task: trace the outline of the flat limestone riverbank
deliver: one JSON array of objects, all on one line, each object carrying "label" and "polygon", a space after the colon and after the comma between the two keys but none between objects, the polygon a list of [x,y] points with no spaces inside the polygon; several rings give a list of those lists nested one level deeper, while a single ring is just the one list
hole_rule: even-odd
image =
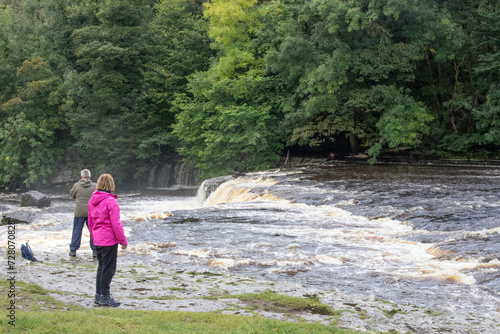
[{"label": "flat limestone riverbank", "polygon": [[[127,261],[125,257],[119,257],[118,270],[113,280],[111,289],[114,297],[122,303],[121,309],[140,310],[197,312],[212,312],[251,317],[262,317],[292,322],[315,322],[327,325],[332,324],[340,328],[377,333],[479,333],[493,334],[500,332],[500,320],[470,314],[447,314],[411,305],[402,305],[376,299],[372,296],[349,295],[336,291],[325,291],[286,282],[264,281],[220,271],[186,271],[181,268],[166,270],[160,267],[147,267],[139,263]],[[44,254],[38,257],[42,262],[30,262],[20,258],[16,261],[17,269],[16,279],[29,283],[36,284],[49,291],[50,296],[65,303],[90,308],[94,308],[94,286],[96,263],[91,256],[90,251],[81,251],[76,259],[64,255]],[[271,292],[282,295],[318,301],[334,310],[334,314],[324,314],[313,309],[298,309],[283,307],[263,300],[242,298],[244,294],[258,294],[264,292]],[[1,248],[1,256],[6,259],[6,248]],[[17,308],[24,309],[21,301]],[[2,273],[2,277],[6,278],[6,273]]]}]

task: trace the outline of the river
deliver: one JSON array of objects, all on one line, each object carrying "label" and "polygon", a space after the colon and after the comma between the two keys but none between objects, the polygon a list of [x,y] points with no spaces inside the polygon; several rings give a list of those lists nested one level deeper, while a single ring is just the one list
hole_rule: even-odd
[{"label": "river", "polygon": [[[278,171],[267,171],[230,179],[219,187],[205,201],[202,187],[196,196],[196,189],[153,189],[122,193],[117,189],[122,216],[130,244],[123,256],[146,265],[199,270],[221,270],[269,280],[297,282],[305,286],[374,296],[380,299],[429,307],[437,311],[473,313],[500,318],[500,168],[492,166],[369,165],[338,162],[306,165]],[[1,202],[1,211],[24,211],[31,215],[32,225],[18,225],[18,238],[29,240],[36,252],[66,253],[71,233],[73,202],[64,194],[52,195],[52,205],[48,208],[15,208],[13,202]],[[88,252],[88,232],[85,232],[81,252]]]}]

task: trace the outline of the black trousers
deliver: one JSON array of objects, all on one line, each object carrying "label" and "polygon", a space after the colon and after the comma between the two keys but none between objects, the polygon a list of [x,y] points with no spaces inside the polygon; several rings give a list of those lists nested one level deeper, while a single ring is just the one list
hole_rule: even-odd
[{"label": "black trousers", "polygon": [[95,246],[97,253],[98,266],[96,280],[96,295],[110,295],[110,285],[113,277],[116,271],[118,244],[111,246]]}]

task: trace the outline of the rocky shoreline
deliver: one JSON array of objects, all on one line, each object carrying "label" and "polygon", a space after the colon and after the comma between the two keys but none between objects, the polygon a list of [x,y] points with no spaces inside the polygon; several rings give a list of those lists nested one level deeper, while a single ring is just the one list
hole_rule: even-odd
[{"label": "rocky shoreline", "polygon": [[[378,300],[372,295],[350,295],[336,291],[327,291],[304,287],[295,283],[265,281],[221,271],[188,272],[182,269],[167,269],[152,266],[146,267],[142,263],[128,261],[126,256],[119,256],[118,270],[112,283],[112,292],[115,298],[122,302],[122,309],[139,310],[200,312],[217,312],[242,316],[260,316],[285,321],[295,321],[318,322],[326,325],[333,324],[340,328],[376,333],[464,333],[479,333],[492,334],[500,332],[500,319],[489,319],[479,315],[439,313],[428,309],[410,305],[404,305]],[[43,254],[36,256],[41,262],[30,262],[23,259],[16,261],[18,268],[17,280],[36,284],[49,291],[52,297],[63,302],[89,308],[94,307],[94,285],[96,262],[92,259],[90,250],[81,250],[76,258],[70,258],[65,255]],[[342,314],[338,317],[316,314],[308,312],[280,313],[262,309],[253,309],[235,296],[246,293],[257,293],[271,291],[289,296],[305,298],[312,296]],[[6,248],[1,248],[2,257],[6,257]]]}]

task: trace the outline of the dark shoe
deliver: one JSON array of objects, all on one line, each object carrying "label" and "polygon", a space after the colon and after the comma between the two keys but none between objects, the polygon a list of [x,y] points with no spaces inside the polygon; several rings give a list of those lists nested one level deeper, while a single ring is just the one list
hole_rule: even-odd
[{"label": "dark shoe", "polygon": [[93,258],[97,258],[97,251],[95,250],[93,250]]},{"label": "dark shoe", "polygon": [[99,304],[102,306],[119,307],[121,304],[122,303],[115,301],[111,295],[101,295],[99,300]]},{"label": "dark shoe", "polygon": [[70,251],[69,254],[69,256],[76,257],[76,251]]},{"label": "dark shoe", "polygon": [[98,294],[95,295],[95,299],[94,303],[98,305],[100,305],[100,295]]}]

